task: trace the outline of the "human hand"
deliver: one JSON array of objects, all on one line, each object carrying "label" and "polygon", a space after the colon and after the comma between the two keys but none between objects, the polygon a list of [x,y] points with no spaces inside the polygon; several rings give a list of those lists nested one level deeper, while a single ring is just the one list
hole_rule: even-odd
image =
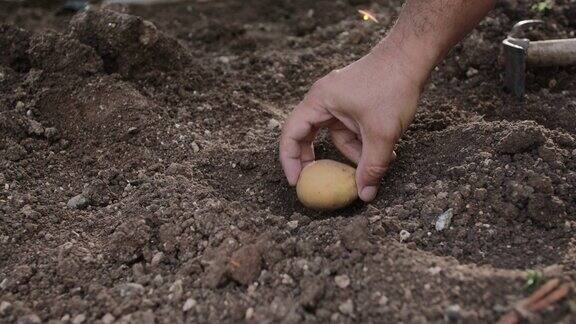
[{"label": "human hand", "polygon": [[290,185],[294,186],[297,182],[302,168],[315,160],[313,142],[320,128],[327,128],[334,144],[341,153],[358,165],[356,173],[356,180],[359,197],[364,201],[369,202],[375,198],[381,178],[388,169],[395,157],[394,146],[413,119],[422,88],[429,74],[429,69],[418,69],[397,55],[391,55],[386,49],[374,51],[344,68],[333,72],[316,82],[300,104],[296,106],[283,128],[280,144],[280,158],[283,169]]}]

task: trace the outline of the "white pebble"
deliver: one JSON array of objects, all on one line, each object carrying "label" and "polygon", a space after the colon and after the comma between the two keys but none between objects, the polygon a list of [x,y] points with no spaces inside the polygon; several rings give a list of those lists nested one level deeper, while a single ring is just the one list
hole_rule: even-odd
[{"label": "white pebble", "polygon": [[351,299],[349,299],[339,305],[339,309],[341,313],[345,314],[350,315],[354,312],[354,307],[353,303]]},{"label": "white pebble", "polygon": [[182,309],[183,309],[184,312],[186,312],[188,311],[197,305],[197,301],[195,299],[189,298],[188,298],[184,304]]},{"label": "white pebble", "polygon": [[350,278],[346,275],[339,275],[334,278],[336,284],[339,288],[343,289],[347,288],[350,284]]},{"label": "white pebble", "polygon": [[400,238],[400,242],[403,242],[409,238],[411,234],[406,230],[401,230],[399,234]]}]

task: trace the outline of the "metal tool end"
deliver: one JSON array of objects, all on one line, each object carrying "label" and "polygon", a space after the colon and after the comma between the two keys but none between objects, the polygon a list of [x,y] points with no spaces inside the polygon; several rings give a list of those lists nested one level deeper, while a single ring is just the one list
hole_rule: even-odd
[{"label": "metal tool end", "polygon": [[543,25],[545,22],[541,20],[535,19],[531,19],[533,20],[524,20],[520,21],[513,26],[508,36],[510,38],[521,38],[521,33],[527,28],[531,26],[539,25]]},{"label": "metal tool end", "polygon": [[529,41],[520,39],[508,38],[501,43],[503,43],[505,59],[505,88],[513,93],[518,98],[523,98],[525,91],[525,78],[526,56]]}]

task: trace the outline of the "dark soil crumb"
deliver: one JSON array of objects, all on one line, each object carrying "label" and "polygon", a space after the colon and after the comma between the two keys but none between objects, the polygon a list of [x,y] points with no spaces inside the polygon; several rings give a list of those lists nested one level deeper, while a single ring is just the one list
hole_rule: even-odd
[{"label": "dark soil crumb", "polygon": [[[358,203],[343,210],[323,214],[304,209],[286,183],[277,160],[277,142],[282,122],[315,79],[362,56],[385,34],[399,12],[402,1],[264,0],[187,1],[146,6],[104,5],[92,0],[91,10],[74,15],[60,11],[62,1],[0,1],[0,322],[15,323],[352,322],[494,322],[530,292],[524,288],[530,268],[574,283],[576,259],[576,68],[527,68],[527,97],[520,103],[501,89],[501,70],[494,65],[500,54],[499,43],[518,19],[545,18],[549,25],[528,35],[534,39],[574,37],[576,8],[573,1],[556,0],[552,10],[540,14],[531,10],[532,1],[501,1],[491,15],[434,71],[415,119],[396,149],[399,158],[382,182],[378,198],[369,205]],[[543,322],[574,323],[574,291],[567,299],[542,313]],[[317,144],[317,157],[343,160],[324,137]],[[356,10],[371,9],[381,23],[363,22]],[[451,212],[451,223],[437,227],[438,216]]]}]

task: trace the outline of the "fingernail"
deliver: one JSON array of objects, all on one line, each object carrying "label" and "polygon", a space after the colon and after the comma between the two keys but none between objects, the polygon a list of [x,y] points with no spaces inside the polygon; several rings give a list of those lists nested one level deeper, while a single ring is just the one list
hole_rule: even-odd
[{"label": "fingernail", "polygon": [[378,187],[372,186],[367,186],[362,189],[360,193],[360,197],[363,201],[368,202],[372,201],[376,196]]}]

